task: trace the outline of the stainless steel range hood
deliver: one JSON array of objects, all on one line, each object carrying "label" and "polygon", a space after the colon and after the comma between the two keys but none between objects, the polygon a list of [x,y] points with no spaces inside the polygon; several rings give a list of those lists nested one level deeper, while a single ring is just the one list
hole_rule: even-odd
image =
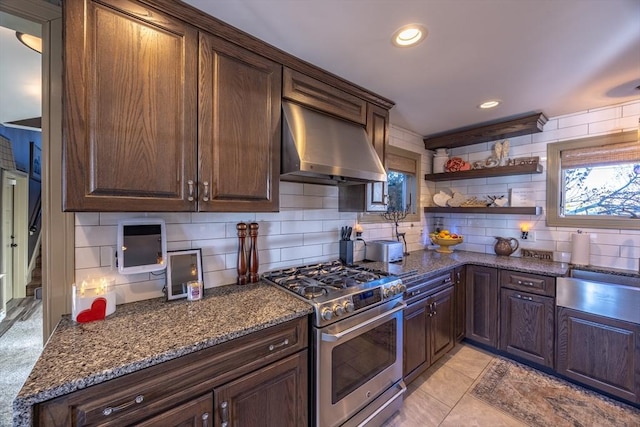
[{"label": "stainless steel range hood", "polygon": [[314,111],[290,102],[282,101],[283,110],[282,161],[281,180],[329,185],[348,185],[387,180],[385,169],[362,127]]}]

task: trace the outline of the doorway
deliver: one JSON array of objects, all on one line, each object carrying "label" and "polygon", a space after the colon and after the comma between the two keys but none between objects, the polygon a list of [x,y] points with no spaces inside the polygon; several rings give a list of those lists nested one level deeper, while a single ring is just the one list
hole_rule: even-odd
[{"label": "doorway", "polygon": [[0,235],[2,240],[1,259],[1,269],[4,276],[2,281],[3,287],[3,293],[2,310],[7,314],[7,304],[26,297],[28,259],[28,232],[27,228],[28,204],[28,178],[16,172],[2,170],[2,227]]}]

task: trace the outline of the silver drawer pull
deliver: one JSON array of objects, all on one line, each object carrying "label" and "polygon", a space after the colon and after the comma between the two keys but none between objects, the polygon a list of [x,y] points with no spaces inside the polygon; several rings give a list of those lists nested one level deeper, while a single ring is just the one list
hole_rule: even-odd
[{"label": "silver drawer pull", "polygon": [[207,202],[208,200],[209,202],[209,185],[208,181],[204,181],[203,183],[204,189],[203,201]]},{"label": "silver drawer pull", "polygon": [[421,293],[423,291],[417,290],[419,291],[415,291],[411,292],[409,296],[412,297],[417,295]]},{"label": "silver drawer pull", "polygon": [[220,405],[220,409],[221,409],[220,413],[221,419],[221,427],[227,427],[228,425],[229,418],[228,407],[228,403],[227,401],[223,401]]},{"label": "silver drawer pull", "polygon": [[516,294],[515,296],[520,299],[528,300],[529,301],[533,301],[533,298],[531,297],[526,297],[519,294]]},{"label": "silver drawer pull", "polygon": [[534,283],[530,281],[524,281],[518,280],[517,284],[519,285],[530,286],[534,286]]},{"label": "silver drawer pull", "polygon": [[187,200],[190,202],[194,201],[194,182],[193,180],[189,180],[187,181],[188,187],[188,195]]},{"label": "silver drawer pull", "polygon": [[202,421],[202,426],[204,427],[208,427],[208,423],[209,413],[207,412],[205,413],[203,413],[201,417]]},{"label": "silver drawer pull", "polygon": [[137,395],[134,400],[115,407],[106,407],[102,412],[104,416],[108,416],[115,412],[117,412],[125,409],[135,404],[139,404],[143,402],[144,400],[144,396],[142,395]]},{"label": "silver drawer pull", "polygon": [[271,344],[269,347],[269,351],[272,351],[276,349],[276,348],[283,347],[289,344],[289,340],[287,339],[284,340],[284,341],[278,344]]}]

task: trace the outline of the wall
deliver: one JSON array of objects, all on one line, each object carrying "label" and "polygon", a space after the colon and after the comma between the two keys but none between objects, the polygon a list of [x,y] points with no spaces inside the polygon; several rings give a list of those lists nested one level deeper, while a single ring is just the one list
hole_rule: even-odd
[{"label": "wall", "polygon": [[[122,218],[147,216],[164,218],[167,226],[168,250],[202,248],[205,288],[235,283],[236,277],[237,243],[236,223],[257,221],[260,225],[258,243],[260,267],[260,273],[273,269],[339,259],[339,236],[341,226],[354,226],[359,217],[357,213],[338,213],[338,187],[280,182],[280,213],[166,213],[162,214],[114,213],[76,213],[75,250],[76,282],[110,275],[116,278],[117,304],[161,296],[164,283],[164,274],[158,275],[151,274],[119,275],[114,263],[117,221]],[[390,133],[391,144],[405,149],[425,153],[421,136],[393,126]],[[390,223],[363,224],[365,240],[392,239],[395,231]],[[405,231],[409,251],[423,249],[422,225],[417,223],[404,223],[399,231]],[[355,256],[356,261],[364,257],[363,245],[358,241]],[[427,192],[425,180],[420,180],[423,186],[423,194]],[[423,156],[423,169],[426,165],[428,156]]]},{"label": "wall", "polygon": [[[258,243],[261,273],[272,269],[337,259],[339,255],[338,241],[340,227],[354,225],[358,219],[357,213],[338,213],[338,190],[334,187],[282,182],[280,188],[281,211],[277,213],[234,214],[186,213],[146,214],[164,218],[167,224],[169,250],[202,248],[206,288],[235,283],[237,251],[236,223],[255,221],[260,224]],[[135,213],[78,213],[76,217],[76,282],[93,277],[116,276],[117,304],[161,296],[165,277],[146,274],[121,276],[112,267],[115,248],[117,220],[121,218],[143,216]],[[452,214],[445,217],[445,226],[465,235],[465,242],[458,249],[493,254],[494,236],[518,236],[520,223],[530,222],[537,241],[522,246],[553,251],[556,258],[567,257],[570,250],[570,235],[573,230],[545,226],[545,216],[485,215]],[[640,101],[553,118],[549,120],[542,133],[510,139],[510,157],[538,155],[546,168],[546,143],[623,130],[634,129],[640,116]],[[488,195],[508,194],[508,189],[515,187],[535,188],[538,205],[545,206],[545,174],[434,183],[421,180],[421,206],[432,205],[434,191],[459,191],[469,196],[484,198]],[[640,230],[586,230],[592,233],[593,240],[591,263],[595,265],[637,270],[640,253]],[[390,144],[422,154],[421,174],[431,172],[431,157],[425,151],[421,136],[402,128],[391,126]],[[429,245],[428,236],[432,218],[421,215],[421,223],[401,223],[400,231],[405,232],[409,251],[419,250]],[[365,240],[393,239],[394,231],[392,223],[363,223]],[[489,157],[492,142],[453,149],[451,154],[473,161]],[[355,255],[356,261],[364,256],[363,246],[359,242]]]},{"label": "wall", "polygon": [[[465,242],[455,248],[470,251],[494,254],[495,236],[516,237],[520,234],[519,226],[524,223],[530,223],[535,237],[535,242],[521,243],[521,247],[553,251],[555,261],[569,261],[571,249],[571,235],[576,229],[545,226],[546,192],[546,173],[542,174],[455,181],[443,181],[429,184],[431,191],[460,192],[468,197],[475,196],[486,201],[487,195],[508,195],[511,188],[526,188],[535,190],[537,206],[543,206],[543,214],[539,216],[454,214],[444,215],[445,226],[465,236]],[[637,129],[640,115],[640,101],[626,103],[552,118],[544,126],[543,132],[509,139],[511,148],[509,157],[539,156],[546,172],[546,148],[548,143]],[[638,271],[640,254],[640,230],[583,229],[591,234],[590,263],[595,266],[610,267]],[[472,162],[489,158],[494,141],[450,150],[450,154]],[[432,227],[432,213],[427,218],[428,227]]]}]

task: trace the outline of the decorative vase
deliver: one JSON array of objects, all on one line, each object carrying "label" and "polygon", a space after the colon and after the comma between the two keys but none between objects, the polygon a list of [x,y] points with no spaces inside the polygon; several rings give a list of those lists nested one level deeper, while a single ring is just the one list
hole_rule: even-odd
[{"label": "decorative vase", "polygon": [[440,148],[436,150],[433,160],[433,173],[445,173],[445,165],[449,159],[449,157],[446,148]]}]

